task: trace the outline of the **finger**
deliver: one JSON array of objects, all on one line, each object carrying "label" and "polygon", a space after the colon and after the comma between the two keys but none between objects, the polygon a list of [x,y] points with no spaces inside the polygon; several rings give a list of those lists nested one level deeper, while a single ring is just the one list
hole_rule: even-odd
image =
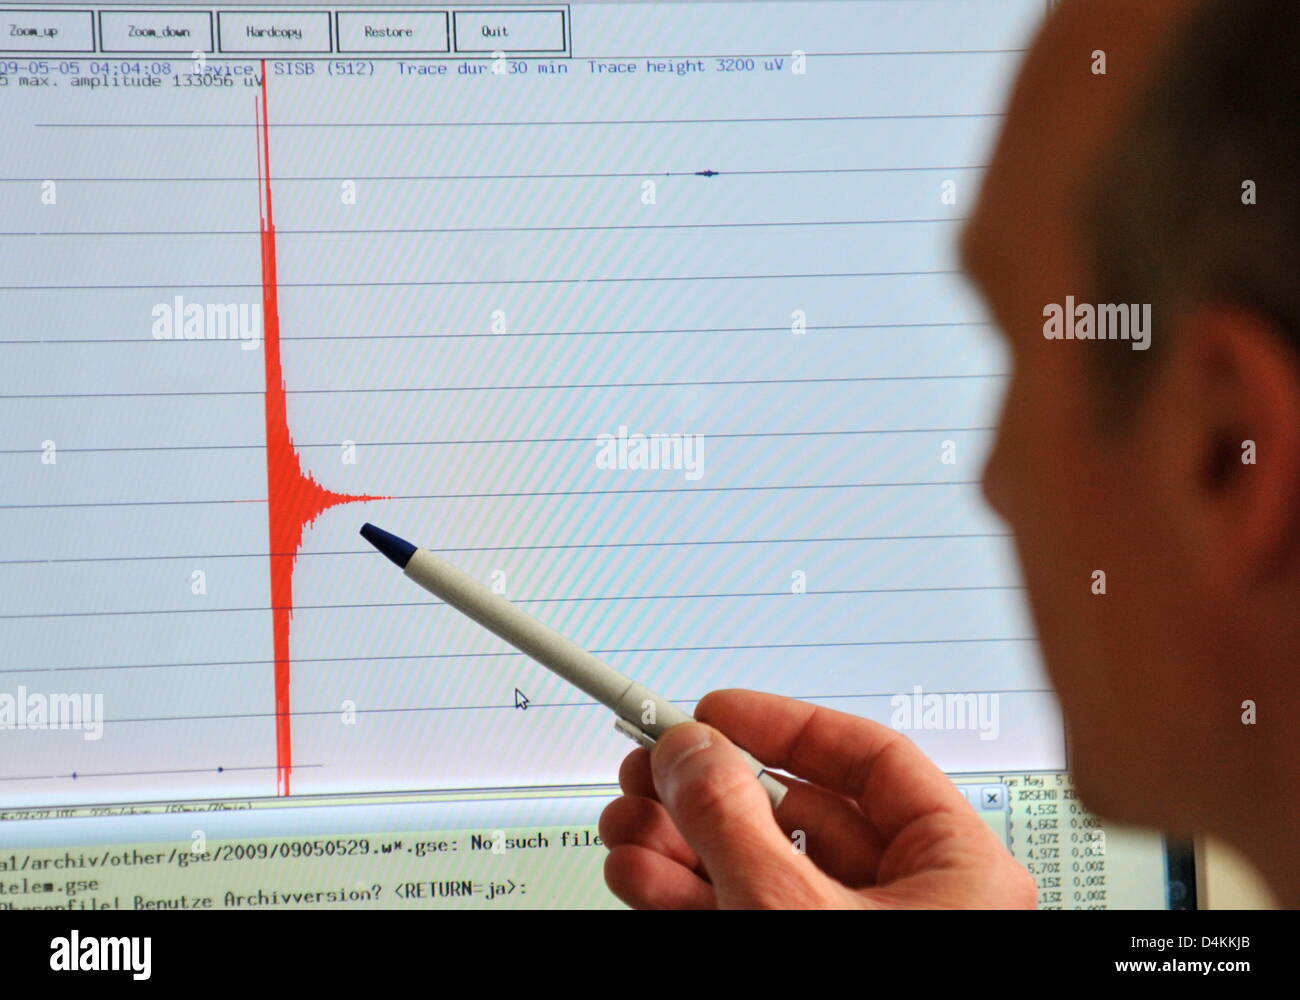
[{"label": "finger", "polygon": [[910,823],[937,812],[959,813],[965,819],[970,811],[964,798],[946,775],[907,738],[880,723],[785,697],[743,690],[729,690],[710,693],[698,704],[696,717],[726,732],[767,765],[787,771],[853,799],[886,844]]},{"label": "finger", "polygon": [[620,766],[619,775],[619,783],[624,794],[646,798],[658,801],[658,793],[654,786],[651,770],[649,751],[638,747],[629,753]]},{"label": "finger", "polygon": [[690,722],[671,727],[660,737],[651,753],[653,776],[663,804],[682,835],[699,856],[714,887],[720,907],[817,907],[844,890],[837,888],[806,856],[794,853],[788,840],[775,821],[769,799],[743,757],[724,735],[710,727]]},{"label": "finger", "polygon": [[849,887],[858,888],[875,884],[882,850],[878,835],[867,820],[858,805],[845,797],[815,785],[782,775],[778,777],[789,789],[776,814],[782,828],[790,838],[791,848],[801,847],[822,871]]},{"label": "finger", "polygon": [[714,889],[693,872],[661,854],[636,844],[625,844],[611,850],[605,861],[604,873],[607,886],[620,899],[636,909],[699,909],[716,908],[717,903]]},{"label": "finger", "polygon": [[610,849],[626,845],[637,845],[659,853],[693,871],[699,867],[700,859],[681,835],[665,809],[659,802],[637,796],[624,796],[610,802],[602,812],[597,826],[603,843]]},{"label": "finger", "polygon": [[987,852],[982,852],[970,863],[921,870],[880,887],[863,890],[860,894],[862,901],[871,908],[900,909],[1037,909],[1037,887],[1033,876],[1022,866],[1008,856],[1000,860]]}]

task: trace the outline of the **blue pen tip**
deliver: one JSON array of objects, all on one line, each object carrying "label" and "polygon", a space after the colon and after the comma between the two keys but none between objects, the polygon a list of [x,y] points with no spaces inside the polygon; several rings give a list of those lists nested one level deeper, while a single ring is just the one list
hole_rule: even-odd
[{"label": "blue pen tip", "polygon": [[411,543],[371,524],[367,523],[361,527],[360,534],[378,550],[399,567],[405,569],[417,547]]}]

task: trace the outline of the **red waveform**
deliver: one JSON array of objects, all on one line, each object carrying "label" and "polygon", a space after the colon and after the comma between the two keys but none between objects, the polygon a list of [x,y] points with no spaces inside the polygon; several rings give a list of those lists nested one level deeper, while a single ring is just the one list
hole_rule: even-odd
[{"label": "red waveform", "polygon": [[376,496],[340,494],[325,488],[303,469],[290,432],[287,417],[286,386],[281,363],[275,228],[273,219],[266,62],[261,63],[260,114],[255,111],[258,122],[258,163],[265,369],[265,398],[270,570],[274,652],[278,794],[289,795],[292,764],[290,696],[291,682],[290,632],[293,612],[293,570],[306,527],[327,509],[344,503],[384,499]]}]

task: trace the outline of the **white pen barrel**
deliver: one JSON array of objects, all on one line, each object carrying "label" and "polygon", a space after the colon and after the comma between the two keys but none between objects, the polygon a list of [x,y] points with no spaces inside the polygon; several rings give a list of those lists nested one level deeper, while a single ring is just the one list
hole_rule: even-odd
[{"label": "white pen barrel", "polygon": [[453,607],[613,710],[633,682],[593,655],[444,560],[425,549],[416,549],[405,569],[406,575]]},{"label": "white pen barrel", "polygon": [[[404,568],[407,576],[451,606],[592,697],[653,739],[658,739],[666,729],[694,718],[646,687],[621,674],[601,660],[428,550],[417,549]],[[744,750],[740,750],[768,794],[774,808],[781,803],[787,788],[764,771],[763,765]]]},{"label": "white pen barrel", "polygon": [[694,718],[639,683],[632,682],[615,705],[611,706],[618,716],[634,724],[648,735],[657,740],[667,728],[688,721]]}]

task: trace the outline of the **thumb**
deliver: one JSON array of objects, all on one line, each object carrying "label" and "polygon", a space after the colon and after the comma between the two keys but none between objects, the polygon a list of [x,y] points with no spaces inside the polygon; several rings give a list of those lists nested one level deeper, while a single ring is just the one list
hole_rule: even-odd
[{"label": "thumb", "polygon": [[673,726],[660,737],[651,753],[652,774],[661,801],[687,842],[699,856],[714,886],[720,907],[808,908],[827,904],[830,884],[805,855],[798,853],[776,823],[769,798],[736,747],[719,731],[695,721]]}]

